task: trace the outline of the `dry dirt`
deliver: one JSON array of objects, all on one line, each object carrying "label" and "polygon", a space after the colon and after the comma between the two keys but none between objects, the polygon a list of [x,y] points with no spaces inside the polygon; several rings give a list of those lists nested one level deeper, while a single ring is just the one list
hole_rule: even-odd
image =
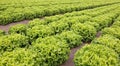
[{"label": "dry dirt", "polygon": [[23,21],[12,23],[5,25],[0,25],[0,30],[4,30],[5,32],[9,32],[8,31],[10,27],[15,25],[18,24],[26,24],[30,21],[28,20],[23,20]]},{"label": "dry dirt", "polygon": [[[75,54],[77,50],[79,50],[86,44],[90,44],[92,42],[87,42],[89,43],[84,43],[78,47],[71,49],[70,56],[69,54],[69,59],[64,63],[59,66],[75,66],[73,61],[74,57],[74,53]],[[99,38],[101,34],[101,32],[99,32],[96,34],[96,38]]]},{"label": "dry dirt", "polygon": [[78,50],[83,47],[86,43],[83,43],[81,46],[71,49],[70,56],[69,54],[69,59],[64,63],[59,66],[74,66],[74,61],[73,63],[74,55],[76,52]]}]

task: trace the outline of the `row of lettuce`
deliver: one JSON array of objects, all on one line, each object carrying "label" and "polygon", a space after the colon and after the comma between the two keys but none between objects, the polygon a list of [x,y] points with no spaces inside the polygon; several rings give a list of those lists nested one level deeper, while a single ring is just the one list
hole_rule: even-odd
[{"label": "row of lettuce", "polygon": [[120,66],[120,15],[115,21],[111,27],[105,28],[102,30],[102,35],[100,37],[93,40],[90,45],[85,45],[81,50],[77,51],[76,55],[75,53],[74,63],[75,61],[75,66],[104,66],[102,65],[107,66]]},{"label": "row of lettuce", "polygon": [[[115,7],[107,8],[110,7],[110,6],[102,8],[103,7],[90,10],[85,10],[87,11],[69,13],[64,15],[53,16],[51,17],[47,17],[43,20],[36,19],[30,22],[26,25],[18,25],[14,26],[9,29],[9,35],[5,35],[5,33],[4,31],[0,31],[0,58],[0,66],[57,66],[61,64],[67,60],[69,56],[70,50],[70,48],[77,47],[75,46],[79,46],[83,43],[81,42],[87,42],[92,41],[95,37],[97,32],[106,27],[110,26],[120,13],[120,8],[115,5],[113,6]],[[111,60],[110,58],[111,63],[114,62],[113,64],[109,64],[112,65],[116,65],[118,61],[115,59]],[[76,59],[75,62],[76,66],[79,66],[79,63],[76,62],[83,62],[81,61]],[[108,50],[104,48],[103,50],[106,50],[102,53],[104,54],[104,52],[109,50],[108,48]],[[84,59],[86,57],[82,57],[83,61],[87,59],[88,58]],[[117,57],[117,54],[115,54],[114,58]],[[97,12],[94,14],[90,12],[92,12]],[[77,55],[76,57],[77,59],[77,56],[81,56],[82,55]],[[111,55],[110,57],[114,55],[110,53]],[[101,63],[99,60],[98,63]],[[99,50],[103,51],[101,49],[101,48]],[[82,65],[86,65],[86,63]],[[112,51],[111,51],[111,52],[115,53]],[[96,48],[91,48],[94,49]],[[113,61],[116,60],[115,62]]]},{"label": "row of lettuce", "polygon": [[[19,7],[14,7],[17,6],[17,5],[15,2],[14,5],[7,5],[1,4],[0,17],[0,24],[3,25],[13,22],[15,22],[27,19],[33,19],[37,17],[52,16],[50,15],[61,14],[68,12],[78,11],[82,10],[89,9],[97,7],[110,5],[114,4],[118,4],[120,1],[118,0],[109,0],[105,1],[107,0],[104,0],[100,1],[102,0],[97,1],[89,0],[90,1],[86,0],[82,1],[77,0],[77,3],[76,1],[74,2],[73,0],[73,3],[69,3],[70,2],[72,1],[68,1],[68,3],[65,1],[67,3],[61,3],[60,1],[56,2],[58,3],[54,5],[50,5],[38,6],[42,4],[42,2],[40,3],[32,2],[34,3],[28,2],[28,4],[33,4],[32,6],[29,5],[24,7],[23,5],[22,7],[22,4],[18,4],[18,6]],[[24,5],[28,5],[26,4],[24,4]],[[53,2],[54,4],[54,1]]]}]

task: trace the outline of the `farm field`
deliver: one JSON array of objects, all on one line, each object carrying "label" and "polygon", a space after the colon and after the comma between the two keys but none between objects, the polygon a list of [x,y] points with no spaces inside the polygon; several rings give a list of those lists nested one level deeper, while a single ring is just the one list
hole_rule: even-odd
[{"label": "farm field", "polygon": [[0,66],[120,66],[120,0],[67,0],[16,0],[0,0]]}]

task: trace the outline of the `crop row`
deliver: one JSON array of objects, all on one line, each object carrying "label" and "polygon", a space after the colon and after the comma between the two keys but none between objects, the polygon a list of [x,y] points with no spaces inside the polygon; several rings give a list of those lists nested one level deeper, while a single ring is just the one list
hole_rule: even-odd
[{"label": "crop row", "polygon": [[[57,66],[61,64],[67,60],[69,56],[70,51],[70,47],[71,48],[78,46],[82,44],[82,42],[87,42],[91,41],[95,38],[97,31],[98,31],[112,24],[115,19],[117,18],[120,13],[120,8],[115,5],[113,6],[115,7],[107,8],[108,7],[98,9],[94,9],[90,11],[82,12],[78,12],[79,14],[74,15],[74,13],[78,13],[76,12],[70,13],[64,15],[60,15],[56,16],[48,17],[42,20],[36,19],[31,22],[27,25],[18,25],[11,27],[9,31],[9,35],[4,35],[4,31],[0,31],[1,36],[0,39],[0,62],[1,62],[0,66],[4,66],[5,65],[10,66],[14,65],[15,66]],[[104,48],[105,51],[101,53],[106,53],[106,51],[110,51],[108,57],[114,56],[115,59],[112,60],[116,60],[113,64],[114,65],[116,65],[118,61],[116,59],[117,57],[117,55],[113,50],[107,49]],[[95,15],[95,16],[90,12],[98,12]],[[96,49],[99,48],[103,47],[102,46],[100,47],[96,47]],[[112,62],[110,58],[110,63]],[[93,46],[94,48],[91,49],[95,49],[95,47]],[[76,66],[78,66],[76,62]],[[89,13],[89,15],[85,15],[88,14]],[[110,10],[112,11],[107,11]],[[99,60],[98,63],[100,62]],[[101,11],[99,12],[97,11]],[[117,20],[119,20],[118,18]],[[113,9],[115,10],[112,10]],[[91,16],[90,14],[91,13]],[[111,52],[113,53],[110,53]]]},{"label": "crop row", "polygon": [[[42,6],[37,6],[37,5],[35,6],[27,6],[29,7],[25,6],[25,7],[20,4],[19,5],[18,3],[18,7],[13,7],[16,6],[17,6],[16,2],[13,6],[6,5],[8,6],[6,6],[3,4],[0,5],[1,9],[0,14],[0,24],[3,25],[13,22],[20,21],[26,19],[33,19],[37,17],[49,16],[57,14],[62,14],[67,12],[78,11],[87,9],[91,9],[97,7],[106,6],[119,3],[119,2],[118,0],[112,1],[105,1],[107,0],[103,1],[98,1],[100,2],[96,1],[91,1],[93,0],[87,1],[88,0],[84,1],[81,1],[82,4],[76,4],[76,2],[74,3],[63,4],[59,4],[59,3],[55,5]],[[42,3],[38,3],[38,5],[41,4]],[[33,3],[29,3],[27,4],[32,4]],[[25,5],[26,5],[26,4],[22,4]]]},{"label": "crop row", "polygon": [[120,64],[120,29],[119,31],[120,27],[120,15],[115,21],[111,27],[104,28],[102,31],[102,35],[98,38],[94,39],[90,45],[88,45],[84,46],[81,50],[77,51],[77,53],[75,54],[74,63],[75,61],[75,66],[83,66],[87,65],[92,66],[103,66],[101,65],[108,66],[119,66]]},{"label": "crop row", "polygon": [[[66,18],[66,14],[62,16],[55,16],[46,18],[43,20],[36,19],[29,23],[28,26],[23,25],[19,25],[13,26],[14,27],[10,28],[9,33],[18,33],[29,36],[31,41],[33,41],[40,37],[42,37],[42,38],[47,36],[59,34],[64,31],[68,31],[74,29],[72,30],[76,30],[78,28],[74,28],[80,26],[85,27],[86,25],[86,30],[87,28],[86,24],[87,26],[88,24],[93,25],[91,26],[95,27],[95,29],[93,28],[90,29],[92,30],[96,30],[92,32],[94,32],[94,33],[99,30],[110,25],[111,24],[113,19],[118,16],[117,15],[118,13],[116,12],[115,14],[115,8],[114,10],[114,14],[113,11],[109,12],[106,14],[103,13],[103,15],[100,15],[98,12],[99,16],[93,17],[85,15],[81,15],[73,16],[71,18],[71,14],[69,18],[68,14]],[[89,41],[93,39],[91,38],[92,39],[88,39],[84,38],[87,39],[83,41]],[[80,24],[78,23],[83,23],[79,25],[75,25],[75,27],[74,24]],[[116,10],[118,10],[117,7]],[[91,36],[86,36],[89,37]],[[106,8],[105,10],[107,10]],[[107,17],[104,17],[105,16]],[[100,20],[102,21],[99,21]],[[17,27],[18,26],[20,27]]]}]

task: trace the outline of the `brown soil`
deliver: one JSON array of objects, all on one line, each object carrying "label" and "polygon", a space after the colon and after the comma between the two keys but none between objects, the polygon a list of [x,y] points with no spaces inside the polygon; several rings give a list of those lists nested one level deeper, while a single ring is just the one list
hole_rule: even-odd
[{"label": "brown soil", "polygon": [[101,35],[102,34],[100,30],[96,35],[96,36],[98,39]]},{"label": "brown soil", "polygon": [[69,54],[69,59],[64,63],[59,66],[75,66],[73,61],[74,57],[74,53],[75,55],[76,51],[83,47],[86,43],[84,43],[78,47],[71,49],[70,56]]},{"label": "brown soil", "polygon": [[0,25],[0,30],[4,30],[5,32],[9,32],[8,31],[10,27],[15,25],[18,24],[26,24],[30,21],[29,20],[25,20],[23,21],[12,23],[5,25]]},{"label": "brown soil", "polygon": [[[61,65],[59,66],[75,66],[73,61],[74,57],[74,55],[77,51],[78,50],[82,48],[85,44],[90,44],[92,42],[87,42],[89,43],[84,43],[78,47],[71,49],[70,56],[69,54],[69,59],[64,63]],[[96,38],[99,38],[101,36],[101,32],[100,31],[96,34]]]}]

